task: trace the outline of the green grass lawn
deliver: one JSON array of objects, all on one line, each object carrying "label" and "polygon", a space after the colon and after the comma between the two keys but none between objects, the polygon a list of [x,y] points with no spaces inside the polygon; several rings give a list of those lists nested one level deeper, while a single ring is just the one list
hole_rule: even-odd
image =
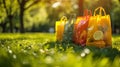
[{"label": "green grass lawn", "polygon": [[110,47],[104,48],[100,48],[89,46],[83,47],[76,45],[72,43],[56,43],[55,40],[55,34],[41,33],[35,33],[17,34],[9,34],[5,33],[7,34],[0,34],[0,67],[120,67],[120,35],[113,35],[112,39],[113,41],[112,48]]}]

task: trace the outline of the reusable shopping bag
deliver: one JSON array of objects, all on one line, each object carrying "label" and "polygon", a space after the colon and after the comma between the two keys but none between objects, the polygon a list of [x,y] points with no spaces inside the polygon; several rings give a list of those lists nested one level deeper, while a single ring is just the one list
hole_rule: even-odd
[{"label": "reusable shopping bag", "polygon": [[[102,48],[101,47],[111,46],[112,44],[112,39],[111,26],[110,15],[106,15],[106,13],[104,9],[105,8],[99,7],[97,8],[96,8],[94,12],[94,16],[90,17],[88,27],[87,38],[86,45],[89,46],[94,46]],[[99,11],[98,15],[97,12],[97,11]]]},{"label": "reusable shopping bag", "polygon": [[78,17],[74,25],[74,30],[73,39],[74,43],[78,44],[82,46],[85,46],[86,42],[87,34],[88,23],[89,19],[92,14],[91,11],[87,10],[84,10],[84,16]]},{"label": "reusable shopping bag", "polygon": [[72,14],[66,23],[64,27],[63,40],[63,42],[72,42],[73,35],[74,23],[76,19],[76,15],[74,13],[73,16]]},{"label": "reusable shopping bag", "polygon": [[55,27],[56,33],[56,41],[62,41],[63,38],[64,26],[67,21],[67,17],[63,16],[60,21],[56,21]]}]

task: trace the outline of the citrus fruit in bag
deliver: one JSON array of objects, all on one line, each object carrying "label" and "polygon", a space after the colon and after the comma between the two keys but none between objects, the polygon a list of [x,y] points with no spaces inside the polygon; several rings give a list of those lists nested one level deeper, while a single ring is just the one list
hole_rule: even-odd
[{"label": "citrus fruit in bag", "polygon": [[87,43],[88,46],[95,46],[101,48],[106,46],[104,41],[100,40],[96,41]]},{"label": "citrus fruit in bag", "polygon": [[93,38],[96,40],[100,40],[103,39],[103,32],[101,31],[97,31],[93,34]]},{"label": "citrus fruit in bag", "polygon": [[105,42],[103,41],[96,41],[94,42],[95,46],[96,46],[100,48],[105,47]]}]

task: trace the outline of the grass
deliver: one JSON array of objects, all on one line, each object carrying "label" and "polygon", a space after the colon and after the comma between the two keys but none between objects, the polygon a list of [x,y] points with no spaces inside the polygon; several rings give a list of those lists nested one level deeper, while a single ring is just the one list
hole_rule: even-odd
[{"label": "grass", "polygon": [[0,67],[119,67],[120,65],[120,35],[113,35],[112,39],[113,39],[112,49],[111,47],[104,48],[100,48],[89,46],[83,47],[76,45],[72,43],[59,43],[55,42],[55,36],[54,34],[42,33],[35,33],[15,34],[11,34],[5,33],[7,34],[0,34]]}]

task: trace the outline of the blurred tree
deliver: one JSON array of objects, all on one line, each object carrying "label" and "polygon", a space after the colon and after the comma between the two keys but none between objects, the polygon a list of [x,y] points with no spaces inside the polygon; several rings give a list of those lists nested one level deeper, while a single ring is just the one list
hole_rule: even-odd
[{"label": "blurred tree", "polygon": [[[92,9],[91,10],[94,11],[93,9],[94,9],[101,6],[102,7],[104,8],[107,14],[110,14],[112,7],[113,3],[112,5],[112,0],[85,0],[84,3],[84,7],[88,9]],[[106,3],[107,3],[107,4],[106,5]]]},{"label": "blurred tree", "polygon": [[20,10],[20,32],[23,33],[25,32],[24,25],[24,19],[23,21],[24,17],[24,12],[32,6],[36,4],[40,1],[42,0],[17,0],[19,4]]},{"label": "blurred tree", "polygon": [[114,12],[113,15],[113,16],[112,19],[113,17],[115,31],[114,32],[118,34],[120,33],[120,6],[118,7],[116,7],[113,12]]},{"label": "blurred tree", "polygon": [[113,27],[113,32],[119,34],[120,34],[120,18],[119,20],[120,16],[120,0],[113,0],[113,8],[111,14],[112,23]]},{"label": "blurred tree", "polygon": [[0,12],[0,27],[2,28],[2,32],[6,32],[6,26],[7,22],[3,20],[7,19],[6,18],[4,9],[3,5],[3,1],[1,0],[0,1],[0,9],[1,7]]},{"label": "blurred tree", "polygon": [[59,19],[63,16],[67,16],[68,18],[72,15],[71,14],[78,12],[77,8],[78,10],[78,5],[77,1],[79,0],[45,0],[47,13],[48,13],[48,19],[47,17],[48,21],[49,22],[51,27],[54,27],[56,19],[57,20],[61,20]]},{"label": "blurred tree", "polygon": [[[98,6],[102,6],[106,11],[107,14],[110,14],[112,7],[113,3],[112,5],[112,0],[100,0],[97,2]],[[107,3],[107,4],[106,5],[106,3]]]},{"label": "blurred tree", "polygon": [[0,26],[2,27],[2,31],[3,33],[6,32],[6,28],[7,22],[5,21],[1,21]]},{"label": "blurred tree", "polygon": [[82,16],[83,14],[83,10],[84,6],[83,8],[84,2],[84,0],[79,0],[78,4],[79,6],[79,15]]},{"label": "blurred tree", "polygon": [[[13,6],[16,4],[16,0],[3,0],[1,1],[3,5],[2,9],[3,7],[6,17],[2,23],[0,25],[3,29],[3,32],[5,32],[5,30],[7,22],[9,22],[10,30],[10,32],[13,32],[13,24],[12,20],[15,12],[16,12],[17,9],[16,6]],[[8,19],[10,21],[5,21]]]}]

